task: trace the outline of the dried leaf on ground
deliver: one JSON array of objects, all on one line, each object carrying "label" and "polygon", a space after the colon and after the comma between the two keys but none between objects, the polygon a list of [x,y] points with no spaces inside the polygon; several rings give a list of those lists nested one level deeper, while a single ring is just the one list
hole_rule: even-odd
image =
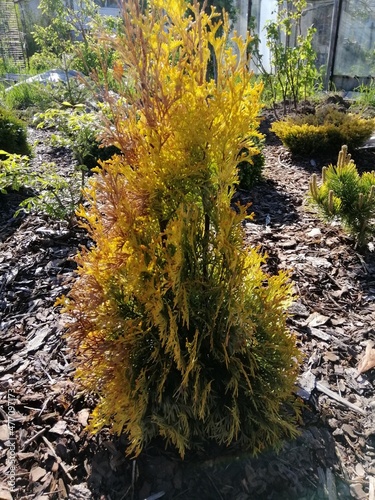
[{"label": "dried leaf on ground", "polygon": [[374,344],[371,342],[369,342],[366,347],[365,353],[364,354],[358,365],[357,371],[359,375],[375,367],[375,350],[373,347]]}]

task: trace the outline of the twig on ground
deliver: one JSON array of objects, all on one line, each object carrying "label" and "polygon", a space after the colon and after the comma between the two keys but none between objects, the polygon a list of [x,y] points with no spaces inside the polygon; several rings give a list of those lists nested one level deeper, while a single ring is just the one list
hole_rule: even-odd
[{"label": "twig on ground", "polygon": [[42,438],[45,443],[50,450],[52,454],[59,464],[66,475],[70,481],[73,481],[73,479],[64,463],[61,459],[56,453],[56,452],[51,442],[44,436],[42,436]]},{"label": "twig on ground", "polygon": [[341,403],[354,411],[355,411],[365,416],[367,415],[367,412],[359,407],[348,401],[342,397],[338,394],[334,392],[321,383],[322,382],[317,381],[316,384],[316,389],[321,392],[322,392],[331,398]]},{"label": "twig on ground", "polygon": [[44,428],[39,431],[33,436],[31,438],[24,442],[22,449],[22,453],[23,452],[27,449],[29,445],[39,437],[45,432],[46,428]]}]

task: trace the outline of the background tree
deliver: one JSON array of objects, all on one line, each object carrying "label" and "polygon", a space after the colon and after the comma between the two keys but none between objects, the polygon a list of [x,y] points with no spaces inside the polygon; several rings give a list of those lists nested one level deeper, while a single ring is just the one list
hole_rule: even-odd
[{"label": "background tree", "polygon": [[[78,0],[73,5],[67,4],[65,0],[41,0],[39,7],[42,13],[43,25],[35,25],[33,36],[39,48],[39,54],[35,55],[32,61],[35,65],[36,60],[40,66],[46,60],[50,68],[53,57],[57,63],[64,68],[77,69],[87,74],[101,67],[105,59],[108,66],[111,62],[114,53],[98,46],[96,38],[98,31],[103,32],[107,31],[114,32],[118,29],[119,19],[114,17],[100,16],[99,7],[93,0]],[[44,69],[39,66],[39,70]]]}]

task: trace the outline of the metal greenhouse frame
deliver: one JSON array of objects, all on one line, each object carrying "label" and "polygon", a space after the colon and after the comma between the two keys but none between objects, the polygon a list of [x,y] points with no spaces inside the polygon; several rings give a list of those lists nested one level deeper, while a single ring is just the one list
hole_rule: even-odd
[{"label": "metal greenhouse frame", "polygon": [[[372,81],[375,76],[375,0],[309,0],[301,18],[303,30],[307,30],[308,26],[314,25],[316,32],[314,40],[314,47],[317,53],[317,66],[324,69],[325,76],[325,89],[336,89],[351,90],[363,83],[367,84]],[[265,40],[264,27],[268,20],[275,19],[278,6],[278,0],[250,0],[246,2],[238,0],[237,4],[240,19],[244,16],[254,19],[256,32],[260,40],[260,51],[266,66],[270,56]],[[294,2],[289,0],[288,5],[293,7]]]},{"label": "metal greenhouse frame", "polygon": [[16,2],[12,0],[0,0],[0,56],[5,62],[11,60],[20,67],[25,67],[25,59],[23,41],[23,35],[20,30],[17,12]]}]

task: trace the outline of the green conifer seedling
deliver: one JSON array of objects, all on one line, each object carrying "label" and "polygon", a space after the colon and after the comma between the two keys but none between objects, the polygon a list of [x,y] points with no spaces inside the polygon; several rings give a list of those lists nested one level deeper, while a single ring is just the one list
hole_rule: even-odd
[{"label": "green conifer seedling", "polygon": [[341,221],[343,225],[356,239],[356,244],[361,248],[368,242],[368,237],[374,233],[375,202],[374,198],[375,186],[375,172],[365,172],[360,176],[345,144],[339,153],[337,164],[322,168],[322,184],[318,186],[316,173],[312,176],[309,186],[309,192],[311,200],[320,210],[323,216],[329,220],[336,217]]}]

